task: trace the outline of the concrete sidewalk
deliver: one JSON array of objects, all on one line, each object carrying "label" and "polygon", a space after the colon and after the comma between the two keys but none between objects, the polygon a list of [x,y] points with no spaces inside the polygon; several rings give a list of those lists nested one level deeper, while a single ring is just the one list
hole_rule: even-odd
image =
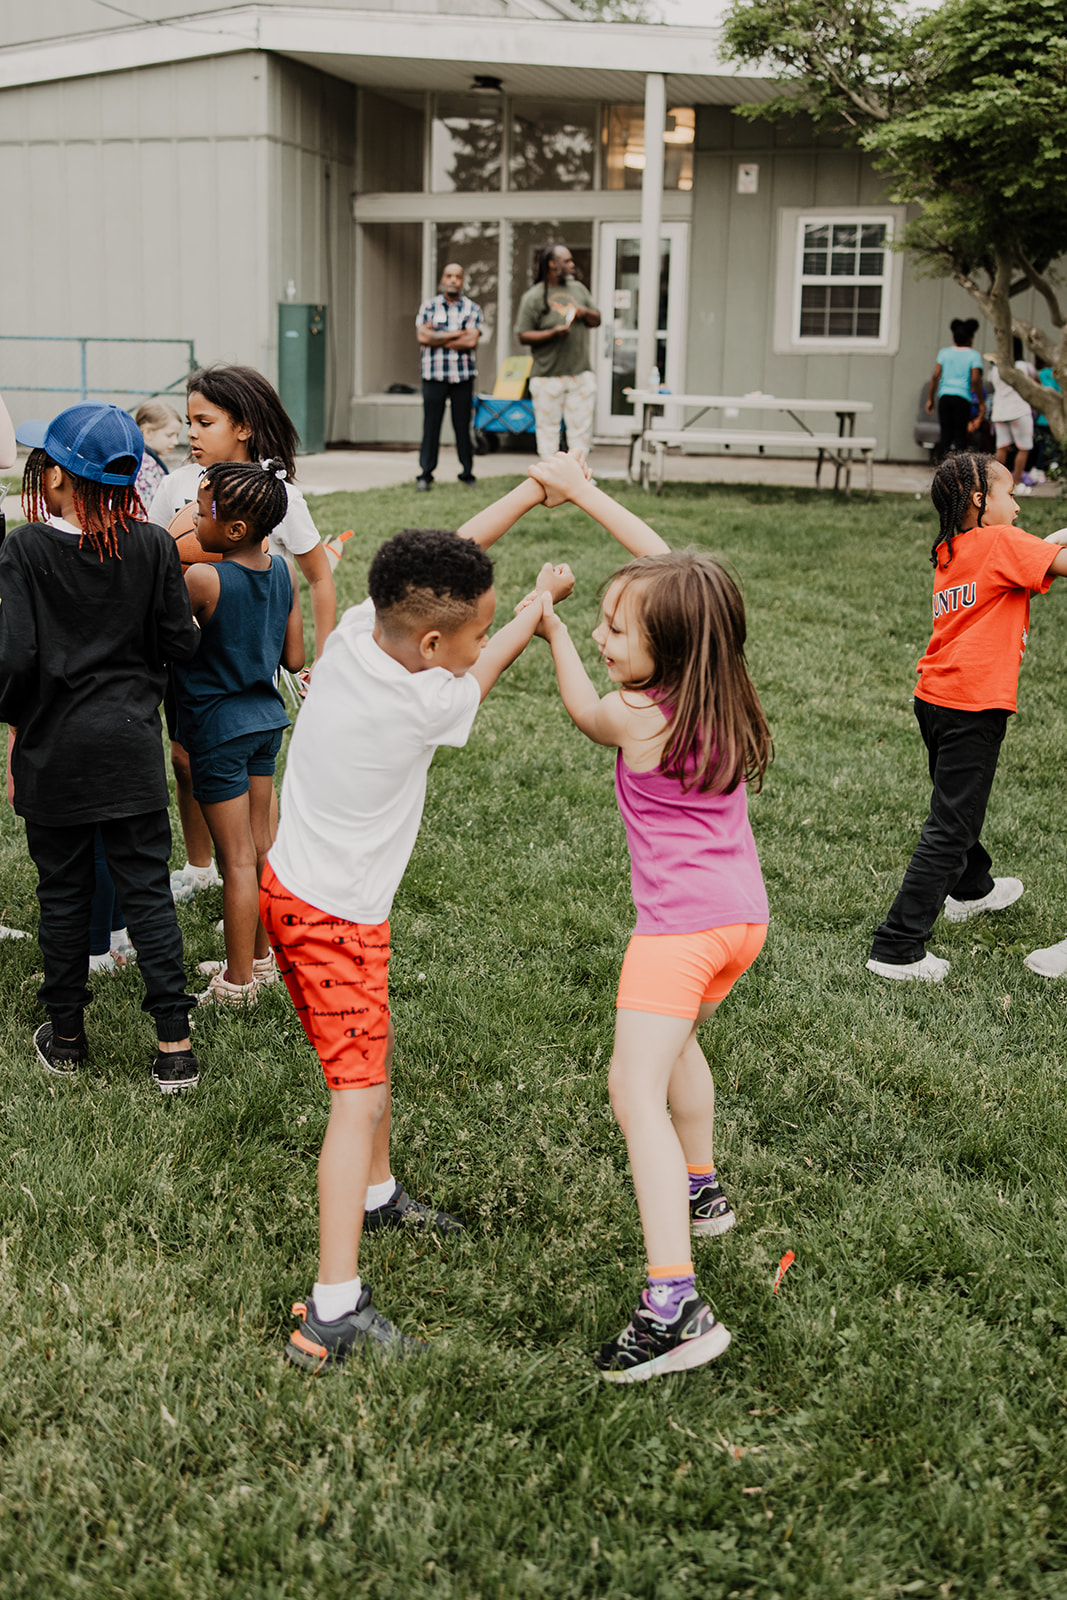
[{"label": "concrete sidewalk", "polygon": [[[298,485],[307,495],[413,484],[418,472],[417,448],[406,450],[334,450],[298,458]],[[811,459],[729,455],[673,455],[668,458],[665,482],[728,483],[814,488],[815,468]],[[874,489],[882,491],[927,495],[933,473],[924,460],[911,463],[874,463]],[[499,451],[475,458],[475,474],[480,479],[523,474],[536,458],[531,451]],[[591,467],[602,484],[627,481],[628,447],[621,445],[595,445],[591,455]],[[455,481],[460,470],[454,447],[442,447],[435,479],[444,485]],[[858,466],[853,476],[853,495],[862,498],[865,489],[863,469]],[[832,468],[823,465],[822,488],[833,485]]]}]

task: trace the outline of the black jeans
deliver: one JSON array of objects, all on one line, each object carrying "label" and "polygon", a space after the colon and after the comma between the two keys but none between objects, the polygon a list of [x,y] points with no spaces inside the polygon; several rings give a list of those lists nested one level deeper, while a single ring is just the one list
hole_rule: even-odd
[{"label": "black jeans", "polygon": [[929,813],[898,894],[884,922],[874,931],[871,958],[902,966],[923,959],[925,943],[948,894],[959,900],[978,900],[992,890],[991,859],[979,840],[1009,713],[1005,710],[961,711],[936,706],[915,697],[914,709],[929,756],[929,769],[933,787]]},{"label": "black jeans", "polygon": [[126,917],[146,991],[142,1009],[154,1016],[159,1039],[172,1043],[188,1035],[188,1014],[196,1002],[186,991],[182,941],[169,885],[170,823],[166,809],[129,817],[55,827],[26,821],[27,845],[39,872],[38,896],[40,911],[38,938],[43,958],[44,980],[38,995],[60,1037],[75,1038],[83,1028],[83,1010],[92,998],[86,984],[90,943],[89,931],[94,891],[94,834],[99,827],[109,868]]},{"label": "black jeans", "polygon": [[420,457],[420,475],[431,479],[437,465],[441,428],[446,404],[450,404],[452,422],[462,474],[468,476],[473,474],[473,453],[471,433],[471,422],[474,379],[468,379],[458,383],[422,379],[424,421]]},{"label": "black jeans", "polygon": [[952,451],[966,451],[970,448],[968,426],[971,419],[971,401],[958,396],[942,395],[938,401],[938,415],[941,429],[940,448],[943,456]]}]

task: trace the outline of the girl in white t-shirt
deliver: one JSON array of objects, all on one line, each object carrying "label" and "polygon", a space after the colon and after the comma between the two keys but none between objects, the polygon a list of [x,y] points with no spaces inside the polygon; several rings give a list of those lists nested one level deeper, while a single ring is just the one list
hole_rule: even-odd
[{"label": "girl in white t-shirt", "polygon": [[[148,506],[148,521],[167,527],[180,509],[195,499],[203,470],[217,462],[280,459],[287,471],[288,514],[269,536],[268,552],[294,561],[308,583],[314,623],[316,661],[336,620],[336,595],[330,561],[302,494],[294,486],[297,433],[275,389],[261,373],[249,367],[222,364],[194,371],[186,384],[190,462],[165,477]],[[171,755],[187,858],[186,865],[171,883],[176,899],[183,900],[219,881],[213,860],[211,836],[193,793],[187,753],[180,744],[172,740]]]}]

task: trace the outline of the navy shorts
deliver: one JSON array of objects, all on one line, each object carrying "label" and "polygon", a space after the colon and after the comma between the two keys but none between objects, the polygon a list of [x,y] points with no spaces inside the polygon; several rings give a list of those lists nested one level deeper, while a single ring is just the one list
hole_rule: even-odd
[{"label": "navy shorts", "polygon": [[248,792],[250,776],[273,776],[284,729],[255,730],[227,741],[202,754],[189,753],[194,798],[201,804],[213,804],[236,798]]}]

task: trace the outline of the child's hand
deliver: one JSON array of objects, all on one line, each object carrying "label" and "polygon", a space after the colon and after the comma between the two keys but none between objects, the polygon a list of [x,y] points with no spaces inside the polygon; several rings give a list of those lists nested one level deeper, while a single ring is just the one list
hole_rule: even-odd
[{"label": "child's hand", "polygon": [[529,476],[541,485],[545,492],[545,504],[549,507],[556,506],[574,498],[584,487],[590,475],[581,452],[570,453],[558,452],[555,456],[539,462],[529,468]]},{"label": "child's hand", "polygon": [[574,580],[571,570],[566,564],[555,566],[547,562],[539,574],[535,587],[524,596],[515,607],[515,615],[539,601],[542,592],[551,592],[555,600],[565,599],[573,592]]},{"label": "child's hand", "polygon": [[560,632],[567,633],[566,626],[555,613],[551,593],[546,589],[538,596],[542,609],[542,616],[534,631],[535,636],[543,638],[547,641],[551,641],[553,635]]},{"label": "child's hand", "polygon": [[1067,528],[1063,528],[1045,536],[1045,541],[1062,545],[1067,545]]},{"label": "child's hand", "polygon": [[567,564],[554,565],[545,562],[537,578],[536,589],[538,593],[548,593],[555,604],[572,594],[574,587],[574,575]]}]

